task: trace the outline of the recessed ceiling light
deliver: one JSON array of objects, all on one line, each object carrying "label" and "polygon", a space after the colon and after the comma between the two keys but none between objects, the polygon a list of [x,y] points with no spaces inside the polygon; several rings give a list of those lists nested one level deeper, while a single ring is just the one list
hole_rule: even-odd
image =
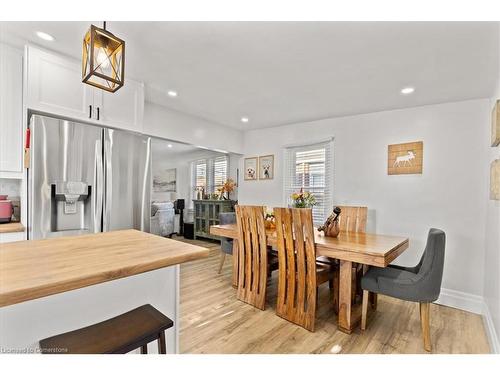
[{"label": "recessed ceiling light", "polygon": [[170,90],[170,91],[167,92],[167,94],[171,97],[177,97],[178,95],[179,94],[175,91]]},{"label": "recessed ceiling light", "polygon": [[172,144],[168,144],[167,146],[168,148],[172,148],[174,146]]},{"label": "recessed ceiling light", "polygon": [[408,95],[414,92],[415,90],[415,88],[411,87],[404,87],[406,88],[401,89],[401,94],[406,95]]},{"label": "recessed ceiling light", "polygon": [[37,30],[36,34],[38,37],[46,41],[53,41],[56,39],[51,35],[44,32],[38,31]]},{"label": "recessed ceiling light", "polygon": [[246,123],[250,122],[249,121],[249,118],[245,117],[242,117],[241,120],[241,122]]}]

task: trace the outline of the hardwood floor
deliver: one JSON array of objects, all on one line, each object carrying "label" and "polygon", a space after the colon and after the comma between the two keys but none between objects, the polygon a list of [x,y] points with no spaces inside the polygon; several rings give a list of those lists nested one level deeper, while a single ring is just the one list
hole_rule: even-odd
[{"label": "hardwood floor", "polygon": [[[350,336],[337,329],[336,316],[333,311],[328,284],[319,288],[319,307],[317,312],[316,331],[312,333],[275,315],[277,284],[277,271],[269,283],[266,310],[262,311],[236,299],[236,290],[231,287],[231,256],[227,257],[221,274],[217,273],[219,264],[220,252],[218,242],[186,241],[211,249],[209,257],[181,265],[180,353],[424,353],[419,317],[419,305],[379,295],[377,312],[368,315],[367,330],[362,334],[358,326]],[[481,316],[448,307],[431,304],[431,336],[434,353],[490,353]]]}]

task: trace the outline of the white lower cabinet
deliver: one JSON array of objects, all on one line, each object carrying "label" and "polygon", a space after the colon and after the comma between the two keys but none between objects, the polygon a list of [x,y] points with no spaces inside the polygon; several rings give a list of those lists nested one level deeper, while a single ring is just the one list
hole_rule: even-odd
[{"label": "white lower cabinet", "polygon": [[0,233],[0,243],[5,243],[19,241],[25,240],[26,238],[25,232],[14,232],[10,233]]},{"label": "white lower cabinet", "polygon": [[23,76],[23,56],[22,51],[11,47],[4,44],[0,44],[0,172],[11,172],[22,173],[23,136],[22,115],[22,98]]}]

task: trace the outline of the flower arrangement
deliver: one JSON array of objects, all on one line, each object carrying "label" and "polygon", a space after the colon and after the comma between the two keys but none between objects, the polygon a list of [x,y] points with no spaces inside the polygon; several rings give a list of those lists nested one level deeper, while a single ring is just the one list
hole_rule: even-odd
[{"label": "flower arrangement", "polygon": [[315,204],[316,206],[316,199],[312,193],[308,192],[307,190],[305,193],[301,187],[300,192],[291,194],[291,198],[294,204],[292,204],[294,208],[312,208]]},{"label": "flower arrangement", "polygon": [[[228,178],[221,187],[217,189],[220,197],[225,199],[229,199],[229,194],[234,191],[236,184],[234,180],[230,178]],[[227,196],[224,196],[224,193],[227,193]]]},{"label": "flower arrangement", "polygon": [[274,210],[267,208],[264,213],[265,223],[265,228],[268,229],[273,229],[276,227],[275,222]]}]

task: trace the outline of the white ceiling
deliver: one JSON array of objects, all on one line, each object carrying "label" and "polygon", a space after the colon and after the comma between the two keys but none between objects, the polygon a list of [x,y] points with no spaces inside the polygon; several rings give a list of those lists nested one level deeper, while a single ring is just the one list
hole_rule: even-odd
[{"label": "white ceiling", "polygon": [[[333,117],[491,96],[498,76],[498,23],[475,22],[191,22],[108,22],[108,30],[126,40],[126,75],[145,81],[147,87],[146,100],[222,124],[244,130]],[[1,22],[0,26],[3,30],[80,59],[82,37],[91,22]],[[43,42],[33,34],[37,29],[55,36],[56,42]],[[411,96],[401,96],[400,89],[405,86],[414,86],[416,90]],[[178,98],[170,98],[166,93],[169,89],[179,92]],[[245,124],[239,121],[243,115],[251,120]]]}]

